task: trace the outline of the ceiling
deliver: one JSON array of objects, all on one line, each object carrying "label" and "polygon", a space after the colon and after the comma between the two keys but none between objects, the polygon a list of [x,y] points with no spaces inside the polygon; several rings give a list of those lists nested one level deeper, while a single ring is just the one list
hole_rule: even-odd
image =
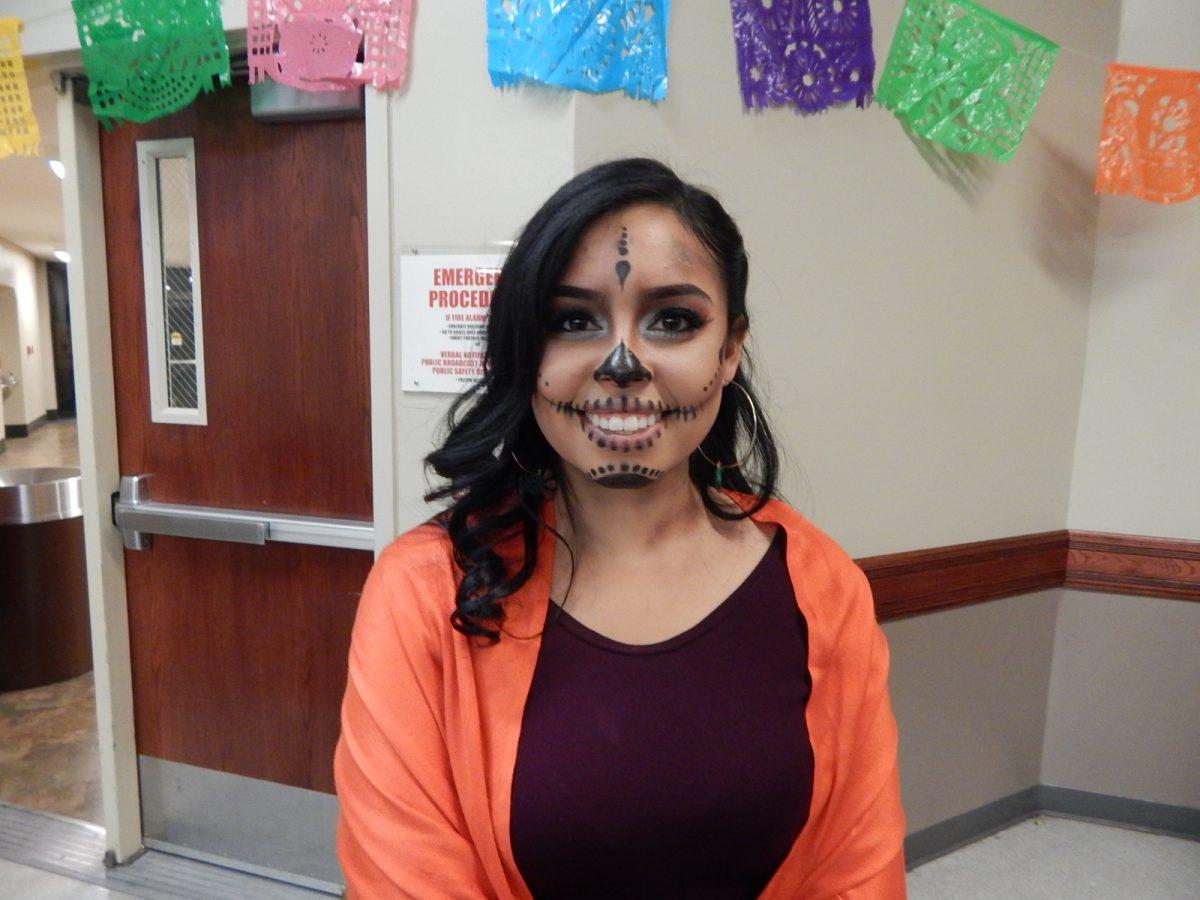
[{"label": "ceiling", "polygon": [[52,258],[53,251],[64,247],[61,182],[50,170],[47,160],[59,158],[56,113],[57,98],[50,68],[27,58],[25,62],[31,98],[41,137],[39,155],[35,157],[10,156],[0,160],[0,237],[40,258]]}]

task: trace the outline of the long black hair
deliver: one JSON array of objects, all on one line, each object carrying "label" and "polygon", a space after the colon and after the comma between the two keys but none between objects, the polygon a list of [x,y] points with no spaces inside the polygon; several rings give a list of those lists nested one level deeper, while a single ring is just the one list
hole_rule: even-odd
[{"label": "long black hair", "polygon": [[[453,626],[466,635],[497,641],[504,616],[504,601],[527,581],[535,569],[545,481],[522,470],[547,471],[561,482],[560,461],[535,422],[531,402],[545,340],[550,301],[584,231],[601,216],[640,203],[657,203],[673,211],[711,254],[723,274],[730,334],[746,329],[749,323],[746,302],[748,260],[739,228],[713,195],[680,179],[670,168],[653,159],[631,158],[602,163],[574,177],[555,192],[531,218],[508,255],[494,287],[488,320],[483,378],[454,402],[447,416],[445,440],[424,461],[445,482],[427,493],[426,501],[451,500],[437,520],[448,530],[462,577],[457,589]],[[716,421],[701,446],[710,459],[730,465],[748,453],[746,461],[721,473],[724,485],[755,498],[748,507],[735,509],[715,498],[707,488],[713,483],[714,467],[697,452],[690,458],[689,473],[710,513],[727,521],[744,518],[761,508],[776,492],[778,453],[768,424],[758,403],[756,440],[747,448],[754,425],[748,355],[744,352],[734,380],[746,393],[731,385],[724,389]],[[520,535],[524,554],[519,565],[511,569],[496,551],[497,544]]]}]

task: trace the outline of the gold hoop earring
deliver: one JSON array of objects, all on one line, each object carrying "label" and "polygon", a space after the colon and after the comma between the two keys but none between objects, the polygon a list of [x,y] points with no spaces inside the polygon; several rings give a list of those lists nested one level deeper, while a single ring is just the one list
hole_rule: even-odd
[{"label": "gold hoop earring", "polygon": [[515,464],[524,472],[530,475],[539,475],[542,474],[538,471],[530,469],[521,463],[514,450],[510,450],[510,456]]},{"label": "gold hoop earring", "polygon": [[521,462],[513,450],[510,450],[510,456],[519,469],[524,473],[518,480],[520,490],[525,493],[540,494],[546,489],[547,480],[543,472],[530,469]]},{"label": "gold hoop earring", "polygon": [[726,386],[732,385],[742,391],[749,403],[752,415],[752,432],[749,445],[742,457],[730,464],[726,464],[711,460],[700,446],[696,449],[706,461],[714,466],[713,485],[720,489],[723,485],[723,470],[739,468],[747,461],[754,450],[757,441],[758,421],[758,412],[753,398],[747,389],[735,381],[730,381]]}]

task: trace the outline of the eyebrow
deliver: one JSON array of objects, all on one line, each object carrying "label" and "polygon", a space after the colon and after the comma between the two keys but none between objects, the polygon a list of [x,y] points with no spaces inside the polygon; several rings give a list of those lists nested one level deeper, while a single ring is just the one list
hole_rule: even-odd
[{"label": "eyebrow", "polygon": [[[654,301],[683,296],[696,296],[711,304],[712,300],[707,293],[697,286],[690,283],[681,283],[660,286],[645,291],[646,298]],[[582,300],[600,303],[604,302],[604,296],[602,292],[567,284],[560,284],[555,291],[555,296]]]},{"label": "eyebrow", "polygon": [[604,299],[602,292],[566,284],[561,284],[555,289],[554,296],[558,297],[562,297],[602,303]]},{"label": "eyebrow", "polygon": [[659,300],[683,296],[696,296],[711,304],[712,300],[707,293],[694,284],[688,283],[681,283],[661,286],[646,291],[645,296],[652,300]]}]

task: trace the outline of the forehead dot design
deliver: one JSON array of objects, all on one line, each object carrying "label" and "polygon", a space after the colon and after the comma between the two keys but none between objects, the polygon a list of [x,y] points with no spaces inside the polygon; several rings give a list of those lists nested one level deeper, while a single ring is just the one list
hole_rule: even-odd
[{"label": "forehead dot design", "polygon": [[[631,266],[627,259],[622,258],[618,260],[614,267],[622,289],[631,270]],[[618,252],[621,257],[626,257],[629,253],[629,249],[628,232],[626,227],[622,225],[621,232],[618,244]]]}]

